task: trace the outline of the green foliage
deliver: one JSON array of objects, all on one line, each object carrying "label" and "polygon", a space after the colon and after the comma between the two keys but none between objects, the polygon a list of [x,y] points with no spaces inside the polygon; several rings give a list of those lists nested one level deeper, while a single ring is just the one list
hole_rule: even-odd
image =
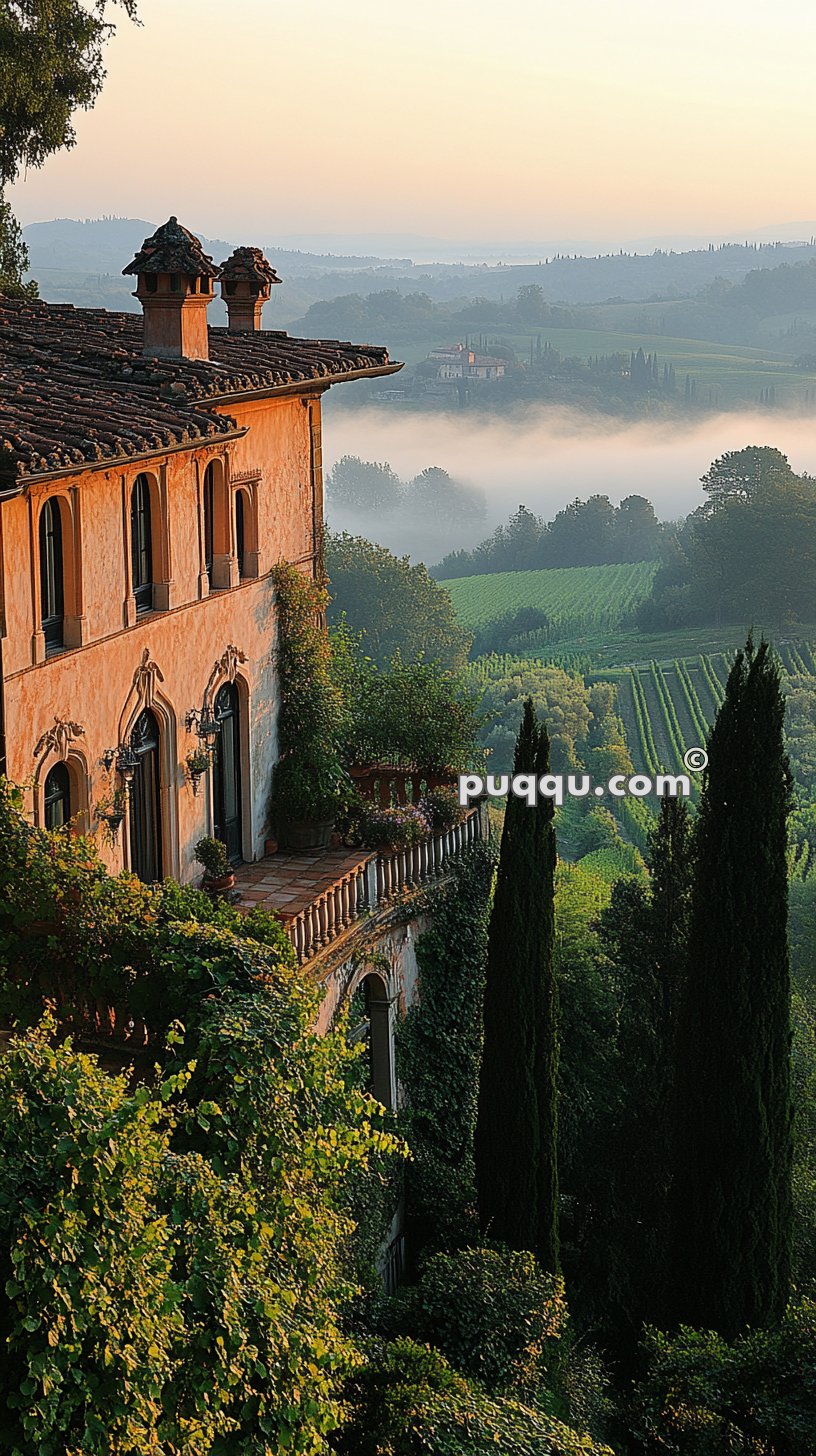
[{"label": "green foliage", "polygon": [[355,634],[362,632],[365,651],[376,664],[383,668],[397,653],[409,664],[421,658],[428,662],[438,662],[444,669],[459,670],[465,666],[471,638],[457,622],[448,592],[431,579],[424,564],[412,566],[408,557],[398,558],[386,549],[359,537],[328,532],[326,540],[326,562],[332,593],[328,621],[334,626],[344,615]]},{"label": "green foliage", "polygon": [[[4,4],[0,10],[0,110],[3,120],[0,130],[0,189],[27,167],[40,167],[49,155],[76,142],[71,119],[74,109],[92,107],[101,89],[105,75],[101,49],[114,28],[106,19],[104,0],[53,0],[46,6],[26,0],[19,4]],[[136,18],[136,0],[118,0],[130,18]]]},{"label": "green foliage", "polygon": [[0,294],[15,297],[37,298],[38,290],[35,282],[24,283],[23,278],[29,267],[29,257],[21,229],[8,203],[4,201],[0,192]]},{"label": "green foliage", "polygon": [[287,563],[280,563],[273,570],[278,616],[278,644],[276,653],[279,699],[278,737],[279,757],[273,776],[272,794],[273,810],[278,819],[331,819],[349,799],[350,789],[339,752],[345,717],[342,696],[331,674],[331,652],[323,623],[328,597],[324,587]]},{"label": "green foliage", "polygon": [[716,461],[703,481],[711,498],[689,517],[668,549],[654,581],[652,595],[638,610],[638,620],[646,630],[654,626],[753,620],[777,627],[797,621],[810,622],[816,615],[816,589],[813,582],[812,563],[816,540],[816,483],[810,476],[794,476],[784,456],[768,447],[752,447]]},{"label": "green foliage", "polygon": [[[150,1087],[102,1072],[95,1060],[64,1046],[52,1050],[53,1020],[13,1041],[0,1066],[0,1256],[11,1302],[4,1327],[10,1355],[1,1385],[15,1419],[14,1448],[22,1453],[172,1450],[182,1456],[216,1456],[227,1437],[240,1449],[275,1456],[282,1450],[318,1456],[341,1417],[340,1385],[358,1358],[343,1326],[351,1289],[347,1275],[352,1185],[395,1159],[402,1149],[379,1125],[382,1111],[355,1083],[356,1056],[338,1030],[320,1038],[314,1031],[321,992],[299,974],[279,923],[260,913],[248,916],[169,883],[133,906],[115,895],[135,887],[129,877],[107,877],[115,893],[100,897],[106,910],[79,974],[65,952],[79,937],[70,924],[57,962],[61,973],[98,994],[101,961],[105,990],[117,1004],[149,1019],[157,1065]],[[39,907],[48,909],[47,860],[52,908],[65,902],[83,915],[72,894],[80,871],[94,890],[106,877],[85,842],[29,829],[6,801],[3,849],[12,860],[15,839],[32,846]],[[19,967],[4,955],[9,1010],[26,1009]],[[186,1044],[181,1048],[172,1019],[187,1023]],[[14,908],[4,898],[5,930],[13,929]],[[34,967],[44,945],[28,935]]]},{"label": "green foliage", "polygon": [[588,694],[580,677],[568,674],[561,669],[530,663],[509,675],[486,681],[478,705],[481,720],[480,743],[489,753],[488,770],[494,774],[510,772],[514,749],[526,699],[531,697],[538,714],[547,724],[550,739],[553,771],[563,771],[576,763],[576,742],[587,735],[590,723]]},{"label": "green foliage", "polygon": [[198,841],[195,847],[195,859],[202,865],[207,879],[218,879],[226,876],[231,872],[231,867],[226,846],[222,841],[209,837],[204,837]]},{"label": "green foliage", "polygon": [[242,964],[254,943],[265,949],[276,964],[294,965],[294,952],[279,920],[257,909],[245,917],[234,907],[170,880],[159,887],[148,887],[131,874],[111,876],[100,860],[93,840],[73,835],[67,827],[51,832],[31,827],[20,812],[20,793],[5,781],[0,781],[0,1002],[6,1014],[26,1022],[39,1019],[44,995],[57,1000],[60,1018],[68,1024],[81,1019],[86,1002],[97,1000],[149,1020],[152,1035],[159,1038],[177,1015],[184,1020],[215,978],[222,984],[234,974],[245,978]]},{"label": "green foliage", "polygon": [[816,996],[811,986],[808,996],[794,992],[792,1007],[793,1036],[792,1043],[792,1083],[795,1114],[792,1182],[794,1227],[793,1250],[793,1284],[797,1291],[816,1298]]},{"label": "green foliage", "polygon": [[368,1362],[348,1388],[353,1418],[334,1445],[339,1456],[498,1456],[600,1456],[613,1456],[610,1451],[541,1412],[512,1400],[494,1398],[453,1370],[439,1352],[407,1339],[371,1346]]},{"label": "green foliage", "polygon": [[615,562],[652,562],[658,558],[663,533],[651,503],[641,496],[629,496],[615,509],[607,496],[595,495],[584,502],[577,499],[567,506],[548,524],[520,505],[506,525],[497,527],[492,536],[470,551],[456,551],[445,557],[433,573],[439,579],[457,578],[488,573],[517,573],[540,568],[583,567]]},{"label": "green foliage", "polygon": [[786,1456],[811,1456],[816,1425],[816,1305],[808,1299],[792,1307],[775,1329],[753,1331],[729,1344],[716,1334],[683,1327],[675,1337],[649,1331],[645,1346],[649,1369],[636,1394],[635,1427],[647,1453],[667,1453],[671,1456],[755,1456],[759,1452],[784,1452]]},{"label": "green foliage", "polygon": [[787,940],[786,820],[790,807],[790,782],[783,744],[784,706],[778,668],[765,642],[755,649],[751,640],[737,655],[708,745],[709,761],[695,835],[695,868],[687,976],[677,1038],[674,1281],[673,1317],[733,1338],[746,1326],[771,1324],[782,1316],[788,1297],[791,1251],[790,979]]},{"label": "green foliage", "polygon": [[439,1349],[451,1365],[495,1394],[511,1394],[535,1404],[545,1397],[560,1359],[560,1346],[567,1328],[567,1312],[562,1279],[542,1272],[533,1254],[492,1247],[465,1249],[455,1253],[433,1255],[423,1265],[418,1283],[400,1292],[392,1302],[388,1320],[390,1332],[406,1334]]},{"label": "green foliage", "polygon": [[413,1153],[406,1171],[407,1211],[415,1250],[451,1248],[473,1241],[477,1235],[473,1145],[482,1036],[481,1013],[487,943],[487,924],[496,857],[495,847],[488,842],[474,845],[454,869],[452,878],[434,897],[432,925],[417,939],[416,952],[422,987],[421,999],[410,1008],[397,1030],[398,1068],[404,1099],[400,1123]]},{"label": "green foliage", "polygon": [[[445,579],[440,584],[449,591],[457,617],[463,627],[471,631],[502,619],[522,608],[536,608],[545,613],[551,626],[543,633],[543,641],[530,642],[528,646],[540,648],[557,639],[599,628],[608,631],[617,628],[648,595],[657,569],[653,562],[638,562],[627,564],[557,567],[541,570],[514,570],[485,575]],[[508,650],[517,650],[518,643],[506,643]]]},{"label": "green foliage", "polygon": [[477,753],[478,713],[475,695],[467,678],[436,663],[417,660],[409,664],[397,653],[386,667],[380,668],[363,653],[361,644],[343,621],[330,632],[333,679],[345,705],[343,744],[349,761],[360,764],[376,763],[418,768],[424,771],[443,770],[463,771],[472,767]]},{"label": "green foliage", "polygon": [[[557,1129],[558,1036],[556,983],[553,969],[555,841],[552,800],[542,799],[531,809],[519,798],[511,795],[506,808],[492,914],[490,921],[484,1003],[484,1042],[475,1143],[479,1213],[483,1233],[514,1248],[535,1251],[544,1268],[556,1272],[559,1266]],[[528,697],[517,741],[513,771],[541,777],[549,771],[549,739]]]},{"label": "green foliage", "polygon": [[45,1019],[40,1028],[11,1043],[0,1063],[0,1252],[8,1301],[1,1327],[7,1354],[2,1381],[6,1418],[3,1446],[21,1452],[64,1451],[140,1453],[159,1449],[156,1436],[163,1422],[163,1395],[175,1373],[184,1324],[180,1303],[182,1293],[174,1271],[174,1236],[170,1220],[156,1200],[174,1124],[164,1089],[129,1093],[126,1076],[112,1077],[103,1072],[94,1058],[77,1055],[68,1045],[52,1047],[53,1019]]}]

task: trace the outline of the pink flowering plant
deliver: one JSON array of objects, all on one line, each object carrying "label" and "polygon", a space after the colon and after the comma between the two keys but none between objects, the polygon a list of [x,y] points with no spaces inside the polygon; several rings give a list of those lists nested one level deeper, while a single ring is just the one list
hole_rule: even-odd
[{"label": "pink flowering plant", "polygon": [[428,837],[431,831],[429,820],[419,806],[409,804],[390,807],[367,806],[360,823],[360,832],[363,843],[372,848],[396,847],[403,848],[415,845]]}]

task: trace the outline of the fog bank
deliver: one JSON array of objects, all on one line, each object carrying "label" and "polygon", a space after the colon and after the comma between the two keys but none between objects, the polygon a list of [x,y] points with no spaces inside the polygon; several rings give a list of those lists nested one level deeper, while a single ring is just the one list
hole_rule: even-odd
[{"label": "fog bank", "polygon": [[369,536],[401,554],[408,553],[431,564],[451,549],[476,544],[521,503],[547,519],[574,498],[606,493],[616,505],[625,495],[639,493],[651,500],[660,519],[674,519],[694,509],[704,497],[699,480],[715,457],[748,445],[773,445],[788,455],[794,471],[816,474],[816,421],[811,417],[737,411],[695,420],[627,423],[601,416],[542,408],[511,419],[495,420],[469,413],[443,414],[378,410],[326,410],[323,460],[327,471],[345,454],[389,463],[400,477],[408,480],[430,465],[442,466],[454,478],[483,489],[489,514],[484,525],[463,527],[454,522],[404,522],[347,511],[329,511],[331,526]]}]

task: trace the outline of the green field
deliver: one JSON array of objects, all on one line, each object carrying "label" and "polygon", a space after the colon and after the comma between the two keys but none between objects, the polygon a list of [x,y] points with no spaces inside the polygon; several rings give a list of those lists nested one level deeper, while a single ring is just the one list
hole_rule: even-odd
[{"label": "green field", "polygon": [[638,562],[587,567],[554,568],[535,571],[509,572],[449,579],[440,583],[449,590],[458,619],[469,630],[477,629],[523,608],[535,608],[544,612],[555,628],[588,632],[594,629],[614,631],[649,593],[656,568],[656,563]]},{"label": "green field", "polygon": [[[790,407],[812,403],[816,374],[792,368],[792,359],[779,350],[774,335],[780,331],[782,315],[769,321],[769,339],[762,347],[706,341],[659,332],[661,323],[670,319],[670,304],[607,306],[609,328],[575,328],[535,327],[524,333],[488,329],[487,337],[514,348],[522,363],[529,358],[531,339],[550,344],[563,358],[576,357],[584,361],[596,355],[637,352],[640,347],[645,353],[656,352],[662,369],[663,362],[674,366],[681,398],[686,373],[696,381],[698,401],[714,407],[757,403],[761,390],[773,386],[777,405]],[[435,333],[423,339],[394,343],[394,353],[408,364],[417,364],[441,343]],[[615,327],[614,317],[617,307],[625,317],[625,327]]]}]

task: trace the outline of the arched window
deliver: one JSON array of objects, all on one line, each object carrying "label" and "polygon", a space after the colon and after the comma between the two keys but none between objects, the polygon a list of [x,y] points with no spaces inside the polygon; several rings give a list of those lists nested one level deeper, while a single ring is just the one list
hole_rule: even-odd
[{"label": "arched window", "polygon": [[49,830],[57,829],[68,823],[72,815],[69,771],[64,763],[58,762],[52,766],[45,779],[43,804],[45,828]]},{"label": "arched window", "polygon": [[45,502],[40,515],[39,528],[41,606],[42,629],[45,639],[46,652],[61,648],[64,644],[64,572],[61,516],[59,502],[53,497]]},{"label": "arched window", "polygon": [[133,591],[138,613],[153,609],[153,565],[150,484],[146,474],[141,473],[136,477],[131,494],[131,539]]},{"label": "arched window", "polygon": [[246,530],[247,500],[245,492],[239,489],[235,496],[236,550],[239,578],[243,578],[246,574]]},{"label": "arched window", "polygon": [[212,585],[213,552],[214,534],[214,466],[210,462],[205,471],[203,491],[203,513],[205,569],[209,580]]},{"label": "arched window", "polygon": [[144,709],[138,718],[131,735],[130,745],[136,755],[137,762],[130,794],[130,857],[132,870],[143,882],[151,883],[162,879],[162,834],[160,740],[158,721],[151,709]]}]

